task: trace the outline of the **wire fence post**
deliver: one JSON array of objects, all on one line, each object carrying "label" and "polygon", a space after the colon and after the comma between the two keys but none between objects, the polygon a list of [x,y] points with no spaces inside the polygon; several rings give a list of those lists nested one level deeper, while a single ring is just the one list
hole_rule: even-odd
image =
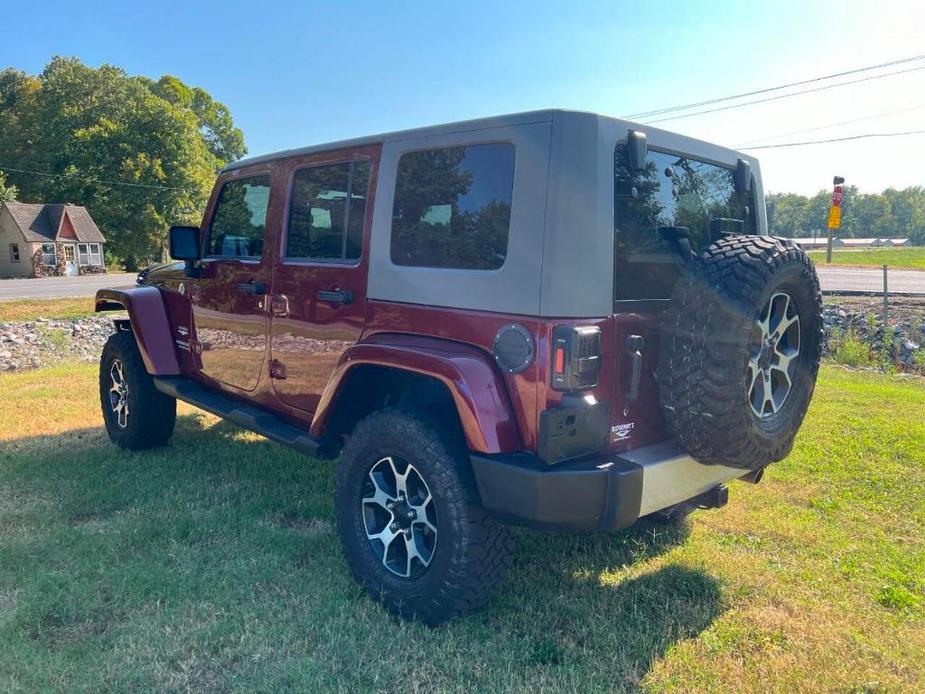
[{"label": "wire fence post", "polygon": [[888,281],[887,277],[888,273],[888,269],[886,264],[882,265],[883,271],[883,321],[885,334],[888,327]]}]

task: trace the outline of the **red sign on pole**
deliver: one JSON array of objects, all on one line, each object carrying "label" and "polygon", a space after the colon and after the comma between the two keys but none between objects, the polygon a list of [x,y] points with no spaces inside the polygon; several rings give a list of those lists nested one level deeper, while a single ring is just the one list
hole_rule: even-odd
[{"label": "red sign on pole", "polygon": [[832,205],[836,207],[840,206],[841,202],[843,198],[843,187],[840,185],[835,185],[833,192],[832,201]]}]

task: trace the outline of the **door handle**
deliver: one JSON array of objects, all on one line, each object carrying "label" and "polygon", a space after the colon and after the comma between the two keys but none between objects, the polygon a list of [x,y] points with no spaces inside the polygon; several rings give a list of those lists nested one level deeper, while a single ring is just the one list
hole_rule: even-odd
[{"label": "door handle", "polygon": [[254,280],[250,280],[247,282],[237,283],[237,292],[242,293],[257,295],[261,295],[266,293],[266,284],[257,282]]},{"label": "door handle", "polygon": [[337,304],[346,305],[351,304],[353,300],[353,296],[350,291],[339,289],[341,290],[319,290],[316,295],[318,300]]},{"label": "door handle", "polygon": [[274,294],[271,299],[270,304],[272,316],[281,318],[289,316],[289,304],[288,297],[284,295]]}]

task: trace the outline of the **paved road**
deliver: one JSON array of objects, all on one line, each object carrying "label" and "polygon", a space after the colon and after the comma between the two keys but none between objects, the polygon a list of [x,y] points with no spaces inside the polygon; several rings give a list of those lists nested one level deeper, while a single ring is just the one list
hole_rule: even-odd
[{"label": "paved road", "polygon": [[95,295],[97,289],[108,287],[135,285],[136,273],[115,273],[113,274],[87,275],[76,277],[54,277],[30,279],[16,279],[0,280],[0,301],[7,299],[81,297]]},{"label": "paved road", "polygon": [[[816,268],[823,291],[861,291],[882,292],[883,286],[882,268],[827,267],[817,264]],[[888,288],[889,292],[925,294],[925,271],[888,269]]]},{"label": "paved road", "polygon": [[[121,273],[117,274],[13,280],[0,280],[0,299],[78,297],[94,295],[97,289],[107,287],[133,285],[135,281],[135,273]],[[825,267],[820,264],[817,268],[823,291],[882,291],[882,270],[845,267]],[[904,292],[925,294],[925,271],[907,270],[889,270],[888,287],[891,292]]]}]

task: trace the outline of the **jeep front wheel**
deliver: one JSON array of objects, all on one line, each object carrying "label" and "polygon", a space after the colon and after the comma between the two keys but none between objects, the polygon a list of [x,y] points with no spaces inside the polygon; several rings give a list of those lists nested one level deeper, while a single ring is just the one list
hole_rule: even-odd
[{"label": "jeep front wheel", "polygon": [[120,330],[109,337],[104,347],[100,364],[99,383],[102,414],[109,438],[120,447],[131,450],[139,450],[161,446],[167,443],[174,430],[176,414],[176,400],[157,391],[151,377],[147,372],[132,333]]},{"label": "jeep front wheel", "polygon": [[337,482],[336,501],[338,529],[345,557],[355,578],[375,600],[379,600],[393,613],[431,625],[439,624],[457,615],[477,609],[494,595],[511,561],[511,539],[507,529],[490,518],[481,507],[464,446],[451,431],[444,430],[413,413],[388,409],[373,413],[356,426],[343,451]]}]

